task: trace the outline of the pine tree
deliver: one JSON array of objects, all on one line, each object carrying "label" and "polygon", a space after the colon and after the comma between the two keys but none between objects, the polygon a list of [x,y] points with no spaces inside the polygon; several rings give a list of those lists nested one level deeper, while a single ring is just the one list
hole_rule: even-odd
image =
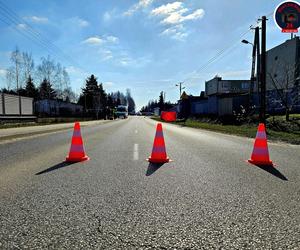
[{"label": "pine tree", "polygon": [[85,110],[95,110],[95,98],[94,98],[99,91],[99,87],[98,85],[97,78],[92,74],[91,76],[86,79],[86,84],[85,88],[82,89],[82,93],[83,92],[80,98],[80,104],[82,104],[85,108]]},{"label": "pine tree", "polygon": [[127,89],[126,92],[126,98],[128,106],[128,112],[135,112],[135,103],[133,98],[132,98],[130,89]]},{"label": "pine tree", "polygon": [[88,78],[86,80],[86,85],[84,89],[82,89],[84,94],[96,94],[94,93],[98,92],[99,88],[97,79],[93,74]]},{"label": "pine tree", "polygon": [[164,96],[163,91],[161,91],[159,96],[159,100],[158,104],[161,111],[164,109]]},{"label": "pine tree", "polygon": [[82,93],[79,99],[79,104],[83,105],[88,112],[90,113],[94,113],[98,119],[100,111],[103,114],[107,105],[107,95],[104,90],[103,87],[102,83],[98,84],[97,78],[92,74],[91,76],[86,79],[86,84],[85,88],[82,89]]},{"label": "pine tree", "polygon": [[37,99],[38,95],[38,91],[33,82],[33,80],[29,74],[29,76],[27,80],[25,89],[26,91],[26,95],[29,97],[33,97],[31,98]]},{"label": "pine tree", "polygon": [[102,106],[104,107],[107,106],[107,95],[104,89],[103,88],[103,84],[101,83],[100,82],[99,87],[100,101]]},{"label": "pine tree", "polygon": [[45,77],[44,79],[40,85],[39,90],[39,95],[40,99],[54,99],[56,98],[56,94],[54,89],[53,89],[51,84]]}]

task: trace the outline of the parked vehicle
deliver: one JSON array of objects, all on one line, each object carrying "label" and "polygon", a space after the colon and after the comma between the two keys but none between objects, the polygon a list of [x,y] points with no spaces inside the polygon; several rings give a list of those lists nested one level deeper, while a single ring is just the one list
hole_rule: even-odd
[{"label": "parked vehicle", "polygon": [[118,105],[120,106],[117,106],[115,114],[116,114],[117,118],[121,118],[126,119],[128,116],[128,107],[123,105]]}]

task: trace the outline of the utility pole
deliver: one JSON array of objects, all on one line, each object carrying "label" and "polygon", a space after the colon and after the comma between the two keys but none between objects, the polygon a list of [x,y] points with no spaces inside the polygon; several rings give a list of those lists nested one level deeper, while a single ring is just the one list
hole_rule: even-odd
[{"label": "utility pole", "polygon": [[260,71],[261,73],[260,64],[260,42],[259,29],[261,28],[257,27],[255,29],[256,37],[255,35],[256,39],[255,44],[256,44],[256,48],[257,52],[256,50],[257,63],[256,68],[257,66],[256,71],[256,80],[257,84],[256,88],[258,95],[260,92]]},{"label": "utility pole", "polygon": [[180,82],[174,86],[179,86],[180,94],[179,101],[180,99],[182,94],[182,90],[186,88],[184,87],[182,87],[183,82]]},{"label": "utility pole", "polygon": [[261,86],[260,106],[260,117],[259,115],[260,121],[261,123],[265,123],[266,119],[266,74],[266,20],[267,20],[266,16],[263,16],[262,19],[262,28],[261,32],[262,38],[261,43],[262,41],[261,48],[261,80],[260,78]]},{"label": "utility pole", "polygon": [[255,74],[255,68],[256,58],[257,42],[256,44],[257,38],[258,33],[259,31],[257,26],[255,29],[255,31],[254,40],[252,48],[252,59],[251,76],[250,80],[249,97],[249,110],[251,110],[253,103],[253,94],[254,90]]}]

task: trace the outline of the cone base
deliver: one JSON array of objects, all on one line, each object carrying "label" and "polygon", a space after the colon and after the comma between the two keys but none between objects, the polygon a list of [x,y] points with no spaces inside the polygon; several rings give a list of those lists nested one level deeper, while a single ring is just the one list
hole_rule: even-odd
[{"label": "cone base", "polygon": [[269,161],[257,161],[250,159],[248,159],[248,162],[255,165],[268,166],[274,166],[273,162],[271,160]]},{"label": "cone base", "polygon": [[91,159],[86,155],[80,158],[72,158],[67,156],[65,161],[68,162],[80,162],[85,161]]},{"label": "cone base", "polygon": [[146,159],[148,162],[155,163],[167,163],[171,161],[168,156],[166,159],[156,159],[149,157],[150,158]]}]

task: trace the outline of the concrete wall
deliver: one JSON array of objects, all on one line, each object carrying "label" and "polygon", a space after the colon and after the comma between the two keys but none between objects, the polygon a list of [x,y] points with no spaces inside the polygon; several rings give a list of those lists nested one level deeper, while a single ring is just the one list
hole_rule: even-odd
[{"label": "concrete wall", "polygon": [[6,94],[0,93],[0,115],[20,115],[20,101],[21,103],[21,115],[33,115],[33,98],[30,98],[16,95]]},{"label": "concrete wall", "polygon": [[21,105],[22,115],[32,115],[33,113],[33,99],[31,98],[25,97],[21,97]]},{"label": "concrete wall", "polygon": [[3,95],[4,94],[0,93],[0,115],[3,115]]},{"label": "concrete wall", "polygon": [[285,42],[267,51],[266,65],[267,67],[267,90],[271,90],[275,89],[274,85],[271,79],[274,79],[279,89],[283,89],[287,87],[292,88],[295,83],[295,79],[296,67],[299,67],[300,58],[299,57],[299,51],[300,41],[298,36]]},{"label": "concrete wall", "polygon": [[19,96],[13,95],[4,94],[4,98],[5,112],[6,115],[18,115],[20,114],[19,105]]}]

